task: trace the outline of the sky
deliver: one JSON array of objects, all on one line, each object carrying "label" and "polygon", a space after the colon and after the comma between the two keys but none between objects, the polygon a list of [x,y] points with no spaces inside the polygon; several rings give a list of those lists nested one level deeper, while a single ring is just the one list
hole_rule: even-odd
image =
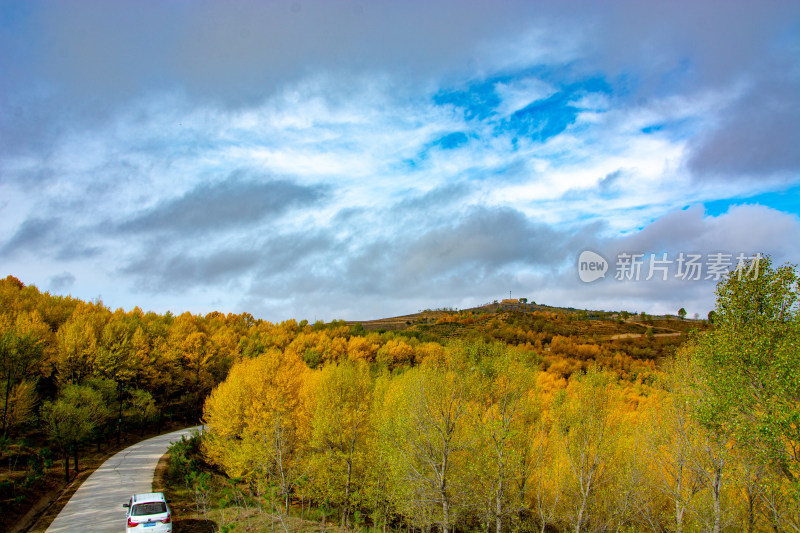
[{"label": "sky", "polygon": [[[512,296],[553,306],[673,314],[682,307],[703,317],[713,308],[715,282],[744,258],[769,254],[774,264],[800,263],[800,1],[605,2],[419,1],[8,1],[0,0],[0,273],[54,294],[101,302],[108,307],[172,313],[246,312],[267,320],[367,320],[444,307],[463,309]],[[589,271],[585,251],[601,271]]]}]

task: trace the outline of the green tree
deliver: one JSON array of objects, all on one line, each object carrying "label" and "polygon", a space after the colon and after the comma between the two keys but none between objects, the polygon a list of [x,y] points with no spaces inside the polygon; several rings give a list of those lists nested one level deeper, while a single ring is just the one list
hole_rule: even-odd
[{"label": "green tree", "polygon": [[800,322],[798,281],[800,277],[794,265],[773,268],[770,258],[764,258],[756,265],[747,265],[744,269],[757,275],[742,275],[737,271],[717,285],[716,328],[698,336],[690,348],[697,359],[702,379],[707,392],[698,411],[700,423],[719,435],[730,434],[739,444],[783,476],[790,484],[794,507],[800,509]]},{"label": "green tree", "polygon": [[105,409],[98,415],[93,431],[97,445],[97,451],[100,452],[101,442],[105,436],[107,441],[108,435],[112,429],[112,425],[115,419],[115,412],[117,408],[118,394],[117,389],[118,385],[114,380],[95,376],[87,380],[85,384],[100,393]]},{"label": "green tree", "polygon": [[684,319],[686,317],[687,313],[688,312],[684,309],[686,308],[681,307],[678,312],[678,315],[680,319]]},{"label": "green tree", "polygon": [[149,392],[140,389],[136,389],[131,392],[130,399],[130,408],[133,413],[134,419],[138,422],[140,429],[140,435],[144,435],[144,431],[148,422],[154,419],[158,413],[158,409],[152,396]]},{"label": "green tree", "polygon": [[89,437],[97,425],[101,423],[104,417],[108,416],[107,409],[100,392],[88,386],[74,385],[67,385],[54,402],[47,402],[42,406],[41,415],[51,442],[62,454],[65,464],[65,480],[69,482],[69,453],[73,454],[75,471],[78,472],[78,450],[80,443]]}]

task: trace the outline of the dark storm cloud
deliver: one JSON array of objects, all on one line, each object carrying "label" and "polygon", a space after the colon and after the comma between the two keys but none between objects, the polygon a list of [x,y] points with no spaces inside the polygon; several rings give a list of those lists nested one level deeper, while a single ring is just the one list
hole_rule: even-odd
[{"label": "dark storm cloud", "polygon": [[[587,64],[599,67],[607,76],[620,75],[627,83],[626,87],[634,103],[669,94],[700,94],[709,89],[723,93],[745,86],[744,94],[719,108],[719,120],[698,131],[696,139],[691,141],[687,167],[697,179],[734,177],[756,179],[775,176],[796,178],[800,165],[800,83],[796,57],[800,52],[800,3],[785,1],[756,4],[747,1],[681,3],[659,2],[612,2],[593,29],[604,33],[594,35],[590,40],[597,44],[596,53],[587,58]],[[635,72],[635,82],[629,77]]]},{"label": "dark storm cloud", "polygon": [[60,223],[60,220],[56,218],[45,218],[33,217],[24,221],[17,231],[12,237],[2,248],[2,254],[13,254],[24,249],[35,249],[53,243],[55,231]]},{"label": "dark storm cloud", "polygon": [[561,231],[530,220],[521,212],[507,208],[474,207],[454,220],[423,232],[415,231],[383,232],[378,236],[365,240],[354,237],[339,240],[332,231],[304,238],[300,235],[276,238],[262,248],[265,252],[264,263],[253,289],[255,293],[286,298],[299,292],[291,287],[301,287],[321,293],[333,292],[358,297],[366,295],[402,298],[418,291],[428,294],[436,287],[441,288],[445,279],[448,286],[507,276],[507,269],[536,267],[555,268],[562,264],[578,241],[577,231]]},{"label": "dark storm cloud", "polygon": [[488,5],[478,2],[401,3],[382,1],[359,4],[321,1],[225,2],[112,3],[92,0],[66,4],[59,2],[33,2],[24,10],[10,4],[14,21],[3,41],[28,44],[24,47],[8,48],[8,58],[1,64],[24,80],[44,79],[80,98],[126,98],[156,86],[187,90],[200,96],[233,101],[261,96],[286,80],[301,76],[315,68],[404,68],[410,71],[429,71],[468,61],[475,42],[504,28],[520,27],[519,10],[530,13],[536,10],[513,4]]},{"label": "dark storm cloud", "polygon": [[128,233],[173,232],[183,234],[192,234],[250,224],[281,215],[292,208],[312,205],[325,197],[328,188],[323,186],[303,186],[284,180],[261,182],[244,180],[234,177],[226,182],[200,185],[179,198],[163,202],[118,225],[119,232]]},{"label": "dark storm cloud", "polygon": [[137,259],[120,270],[121,274],[134,276],[137,288],[141,290],[174,292],[214,284],[224,284],[236,280],[239,276],[247,273],[257,265],[261,257],[259,250],[229,248],[208,252],[190,250],[172,251],[153,245]]},{"label": "dark storm cloud", "polygon": [[268,236],[260,239],[253,237],[247,242],[208,251],[200,247],[176,246],[168,248],[158,242],[150,243],[138,253],[136,258],[120,270],[121,274],[133,276],[137,287],[146,291],[162,291],[171,292],[229,284],[239,284],[250,275],[259,279],[279,277],[283,272],[289,272],[292,276],[309,272],[316,264],[336,261],[331,256],[337,238],[323,231]]},{"label": "dark storm cloud", "polygon": [[83,99],[124,98],[155,87],[178,88],[211,98],[238,99],[261,96],[275,86],[308,73],[310,68],[402,70],[406,73],[473,70],[485,66],[475,62],[477,48],[499,38],[513,37],[532,26],[587,35],[597,64],[618,72],[646,64],[659,73],[688,59],[705,79],[720,80],[759,60],[775,27],[786,28],[799,11],[796,2],[771,2],[757,5],[742,1],[690,3],[578,2],[533,3],[468,1],[410,2],[373,1],[361,3],[316,1],[232,2],[109,2],[90,0],[70,3],[56,2],[3,2],[3,47],[7,52],[0,66],[14,75],[0,83],[14,89],[35,80],[45,80]]},{"label": "dark storm cloud", "polygon": [[[76,127],[100,124],[136,100],[164,93],[179,93],[192,103],[242,106],[261,103],[276,91],[306,77],[324,74],[391,73],[395,90],[406,84],[416,91],[419,79],[472,79],[547,65],[564,70],[564,76],[601,76],[622,81],[618,87],[632,103],[654,96],[726,88],[743,80],[767,78],[766,70],[795,70],[800,4],[786,0],[756,4],[746,1],[678,3],[670,2],[477,2],[347,2],[305,1],[246,2],[182,1],[153,3],[88,1],[75,2],[0,2],[0,128],[0,142],[8,152],[29,151],[40,156],[52,146],[54,139]],[[705,137],[690,166],[700,173],[755,168],[797,168],[796,151],[790,150],[797,137],[797,80],[773,104],[756,104],[771,118],[750,109],[752,101],[739,102],[724,115],[731,117],[729,126]],[[541,33],[539,40],[525,41],[525,35]],[[765,139],[754,149],[752,138]]]},{"label": "dark storm cloud", "polygon": [[695,252],[704,254],[718,252],[749,254],[759,252],[772,254],[777,258],[789,260],[800,256],[800,239],[797,216],[759,205],[745,205],[733,206],[725,213],[716,217],[705,216],[704,206],[697,204],[686,209],[669,212],[633,234],[617,238],[613,244],[616,250],[647,253],[676,252]]},{"label": "dark storm cloud", "polygon": [[531,222],[521,212],[508,208],[492,208],[480,207],[472,210],[455,225],[437,228],[408,243],[399,258],[402,271],[408,276],[421,275],[433,275],[446,272],[454,268],[468,268],[482,271],[509,265],[516,262],[541,265],[557,261],[564,253],[562,236],[548,226]]},{"label": "dark storm cloud", "polygon": [[[675,313],[680,307],[705,315],[713,302],[714,280],[688,281],[674,278],[675,264],[666,282],[657,277],[647,282],[649,254],[666,252],[673,262],[680,252],[708,254],[720,251],[733,254],[763,252],[770,253],[778,264],[799,256],[798,217],[756,205],[737,206],[717,217],[706,217],[702,205],[671,212],[630,235],[608,236],[606,226],[596,223],[553,228],[512,209],[479,207],[452,216],[452,221],[422,232],[398,232],[393,238],[385,233],[366,241],[346,243],[354,250],[341,255],[336,244],[318,255],[307,255],[293,268],[259,272],[242,303],[247,309],[284,316],[365,319],[406,313],[427,307],[477,305],[504,296],[509,292],[545,303],[586,308]],[[601,252],[611,264],[606,279],[590,284],[580,282],[576,268],[578,256],[585,248]],[[647,253],[639,281],[614,281],[617,252]]]},{"label": "dark storm cloud", "polygon": [[347,243],[335,235],[335,228],[326,228],[322,230],[310,229],[306,231],[271,237],[262,247],[262,256],[263,260],[260,266],[260,275],[269,276],[279,272],[309,272],[315,268],[322,269],[329,268],[337,262],[337,256],[346,254]]},{"label": "dark storm cloud", "polygon": [[0,254],[11,256],[23,253],[28,253],[42,257],[53,257],[58,260],[85,259],[95,257],[102,252],[101,246],[90,243],[91,233],[84,228],[76,226],[71,222],[61,217],[45,218],[34,216],[23,222],[8,242],[0,248]]},{"label": "dark storm cloud", "polygon": [[[461,304],[466,299],[477,305],[493,300],[512,290],[519,295],[525,295],[554,281],[556,273],[588,242],[597,244],[600,225],[594,224],[560,230],[535,221],[516,210],[500,207],[473,207],[462,213],[451,212],[450,222],[438,222],[432,229],[385,232],[366,240],[352,238],[345,242],[338,242],[318,255],[308,255],[294,267],[271,272],[263,271],[255,278],[242,304],[245,308],[260,312],[311,319],[315,317],[363,319],[412,312],[422,308]],[[530,269],[539,270],[543,274],[532,284]]]},{"label": "dark storm cloud", "polygon": [[638,2],[622,1],[599,4],[587,2],[584,9],[571,12],[568,21],[585,20],[591,15],[592,24],[584,26],[589,35],[586,44],[592,47],[592,53],[587,56],[590,64],[612,75],[636,73],[636,96],[692,87],[702,87],[739,81],[743,73],[761,70],[776,61],[791,61],[792,49],[798,45],[797,34],[800,4],[791,0],[786,0],[755,4],[747,0],[698,2]]},{"label": "dark storm cloud", "polygon": [[731,111],[724,116],[719,126],[700,138],[689,159],[689,165],[697,177],[706,178],[734,177],[767,178],[777,175],[796,178],[800,170],[800,93],[800,78],[793,83],[787,79],[778,84],[760,83],[744,97],[738,100]]},{"label": "dark storm cloud", "polygon": [[570,248],[575,246],[577,231],[555,229],[529,219],[519,211],[500,207],[475,207],[460,215],[453,215],[451,223],[443,223],[425,231],[398,232],[390,239],[383,237],[362,244],[356,253],[351,253],[342,267],[341,279],[336,281],[338,290],[345,290],[354,294],[369,294],[400,298],[418,292],[431,295],[434,289],[506,276],[509,269],[522,268],[556,267],[564,261]]}]

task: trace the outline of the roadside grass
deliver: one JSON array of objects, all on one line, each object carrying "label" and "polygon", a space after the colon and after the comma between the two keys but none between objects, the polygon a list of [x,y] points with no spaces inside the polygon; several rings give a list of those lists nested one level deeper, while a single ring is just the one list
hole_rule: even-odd
[{"label": "roadside grass", "polygon": [[196,436],[174,444],[161,459],[155,475],[153,486],[154,490],[163,492],[173,512],[173,533],[216,533],[241,532],[264,533],[341,533],[358,531],[358,529],[345,530],[318,509],[296,504],[290,506],[289,513],[284,512],[279,503],[280,497],[274,494],[256,498],[249,493],[246,485],[232,480],[205,462],[199,449],[200,437]]}]

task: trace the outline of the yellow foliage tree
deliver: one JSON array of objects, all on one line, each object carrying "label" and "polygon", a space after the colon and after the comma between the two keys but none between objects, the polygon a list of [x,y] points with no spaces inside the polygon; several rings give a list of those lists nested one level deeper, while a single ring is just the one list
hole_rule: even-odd
[{"label": "yellow foliage tree", "polygon": [[309,370],[296,354],[273,350],[252,359],[245,359],[233,366],[227,380],[212,391],[205,404],[204,419],[209,428],[204,444],[208,457],[223,468],[229,476],[236,478],[243,477],[252,482],[260,494],[271,486],[279,489],[284,501],[284,507],[288,510],[289,498],[303,472],[303,457],[308,439],[308,414],[303,403],[303,386]]},{"label": "yellow foliage tree", "polygon": [[87,314],[80,314],[69,321],[57,331],[58,350],[56,357],[56,364],[59,380],[63,383],[71,383],[80,384],[83,380],[91,375],[94,369],[98,352],[98,345],[97,336],[91,316]]},{"label": "yellow foliage tree", "polygon": [[345,527],[349,527],[352,510],[358,503],[357,498],[365,467],[365,443],[370,431],[370,412],[373,381],[365,361],[351,362],[345,360],[338,364],[330,364],[323,368],[316,383],[312,401],[310,459],[312,467],[312,483],[316,494],[340,508],[341,523]]},{"label": "yellow foliage tree", "polygon": [[393,492],[397,495],[399,508],[415,525],[426,528],[432,524],[437,525],[443,533],[450,533],[460,512],[465,508],[470,494],[470,461],[475,439],[469,420],[470,395],[472,390],[469,373],[461,364],[459,369],[448,360],[445,366],[425,365],[411,369],[397,379],[393,402],[387,405],[391,411],[387,434],[387,443],[393,455]]},{"label": "yellow foliage tree", "polygon": [[535,391],[531,388],[535,380],[533,371],[516,358],[514,353],[504,349],[494,357],[480,361],[481,377],[475,395],[474,422],[477,439],[476,454],[480,459],[477,463],[477,474],[474,489],[474,496],[481,506],[486,525],[493,524],[496,533],[502,533],[504,524],[524,507],[524,490],[515,490],[514,485],[521,486],[524,478],[528,436],[536,411]]},{"label": "yellow foliage tree", "polygon": [[404,341],[399,339],[390,339],[377,351],[377,361],[386,365],[389,370],[393,369],[399,366],[406,365],[414,362],[414,349]]}]

